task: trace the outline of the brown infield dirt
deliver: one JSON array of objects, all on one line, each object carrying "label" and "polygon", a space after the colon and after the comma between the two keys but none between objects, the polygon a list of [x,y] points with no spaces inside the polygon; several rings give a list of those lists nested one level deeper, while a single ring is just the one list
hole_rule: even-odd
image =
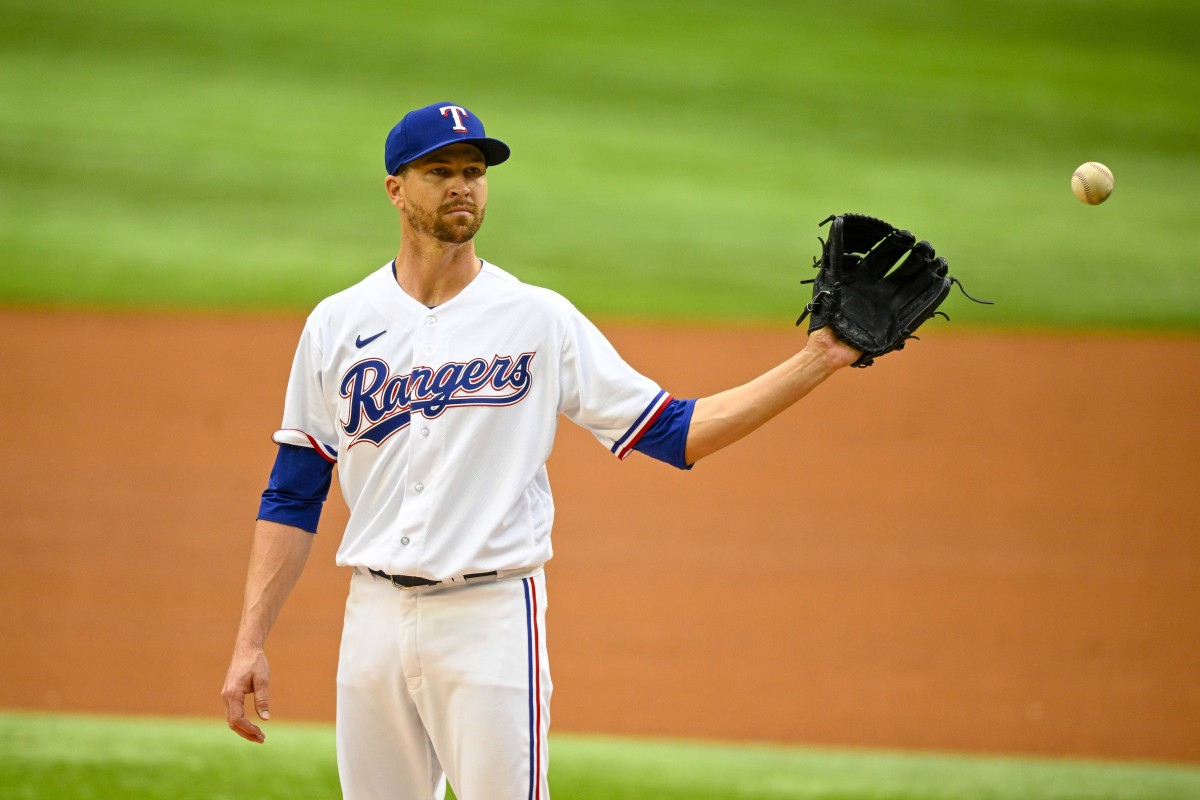
[{"label": "brown infield dirt", "polygon": [[[548,568],[555,731],[856,746],[1200,762],[1200,495],[1198,487],[1200,340],[1187,337],[991,334],[943,325],[867,370],[847,370],[754,436],[682,473],[639,455],[619,463],[585,432],[563,423],[549,471],[557,498],[556,555]],[[0,310],[4,460],[0,549],[0,708],[201,716],[223,726],[219,694],[238,618],[253,519],[270,467],[287,374],[302,319],[289,317],[127,315]],[[308,568],[269,640],[275,720],[332,720],[337,646],[348,573],[332,564],[346,510],[335,488]],[[701,396],[745,381],[784,359],[804,341],[798,331],[601,325],[628,361],[678,396]]]}]

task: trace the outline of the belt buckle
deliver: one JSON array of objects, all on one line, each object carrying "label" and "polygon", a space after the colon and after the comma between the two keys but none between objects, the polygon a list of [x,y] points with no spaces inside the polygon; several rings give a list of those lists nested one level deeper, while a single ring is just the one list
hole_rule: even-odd
[{"label": "belt buckle", "polygon": [[393,587],[405,591],[415,590],[416,586],[402,584],[399,576],[389,575],[388,578]]},{"label": "belt buckle", "polygon": [[405,576],[390,576],[393,586],[404,591],[412,591],[418,589],[423,589],[434,588],[443,585],[442,581],[410,583],[402,583],[401,581]]}]

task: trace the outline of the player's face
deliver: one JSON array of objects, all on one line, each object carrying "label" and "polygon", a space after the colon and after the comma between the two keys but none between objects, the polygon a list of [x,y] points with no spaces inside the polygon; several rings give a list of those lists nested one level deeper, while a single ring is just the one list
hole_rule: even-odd
[{"label": "player's face", "polygon": [[481,152],[471,144],[454,144],[414,161],[398,176],[389,179],[388,188],[393,200],[413,230],[446,243],[461,244],[472,239],[483,223],[487,196],[486,163]]}]

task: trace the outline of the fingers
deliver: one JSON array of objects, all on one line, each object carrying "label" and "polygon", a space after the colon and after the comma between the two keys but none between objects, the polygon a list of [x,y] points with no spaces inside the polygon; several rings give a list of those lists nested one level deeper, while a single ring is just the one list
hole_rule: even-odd
[{"label": "fingers", "polygon": [[260,719],[266,720],[270,717],[268,703],[268,681],[265,660],[262,664],[244,671],[235,667],[231,668],[221,693],[226,709],[226,718],[228,727],[240,736],[250,741],[261,743],[265,742],[265,735],[262,729],[246,718],[246,696],[253,693],[255,709]]},{"label": "fingers", "polygon": [[261,744],[265,742],[265,735],[262,729],[243,716],[229,722],[229,726],[233,731],[246,740]]},{"label": "fingers", "polygon": [[255,706],[256,711],[260,719],[269,721],[270,717],[267,686],[265,680],[260,685],[256,685],[254,690]]},{"label": "fingers", "polygon": [[239,686],[228,687],[221,693],[225,702],[227,722],[228,727],[244,739],[258,743],[264,743],[265,735],[261,729],[245,717],[245,693]]}]

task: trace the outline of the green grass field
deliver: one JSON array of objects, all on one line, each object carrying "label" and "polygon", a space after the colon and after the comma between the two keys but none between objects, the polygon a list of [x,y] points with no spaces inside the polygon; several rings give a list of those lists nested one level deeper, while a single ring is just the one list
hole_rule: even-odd
[{"label": "green grass field", "polygon": [[[429,102],[453,99],[479,112],[493,133],[512,144],[515,158],[492,172],[490,218],[480,237],[481,253],[525,279],[561,290],[587,312],[612,317],[715,319],[787,324],[803,300],[821,218],[852,209],[888,218],[932,241],[973,293],[999,301],[993,309],[951,300],[950,314],[965,323],[1197,329],[1200,325],[1200,205],[1192,188],[1200,166],[1200,6],[1180,0],[974,0],[970,3],[855,0],[844,2],[621,0],[567,4],[545,0],[407,4],[195,0],[80,3],[0,0],[0,303],[303,310],[391,258],[398,229],[382,190],[382,141],[403,110]],[[1116,192],[1106,205],[1086,208],[1068,191],[1071,171],[1086,159],[1106,162],[1116,173]]]},{"label": "green grass field", "polygon": [[[1155,765],[820,750],[761,746],[643,741],[560,735],[552,738],[551,792],[562,800],[890,800],[1168,800],[1200,797],[1200,768]],[[255,747],[233,736],[220,720],[198,721],[125,720],[82,716],[0,714],[0,800],[138,798],[142,800],[216,800],[246,797],[298,800],[337,797],[338,791],[332,728],[272,723],[267,746]]]}]

